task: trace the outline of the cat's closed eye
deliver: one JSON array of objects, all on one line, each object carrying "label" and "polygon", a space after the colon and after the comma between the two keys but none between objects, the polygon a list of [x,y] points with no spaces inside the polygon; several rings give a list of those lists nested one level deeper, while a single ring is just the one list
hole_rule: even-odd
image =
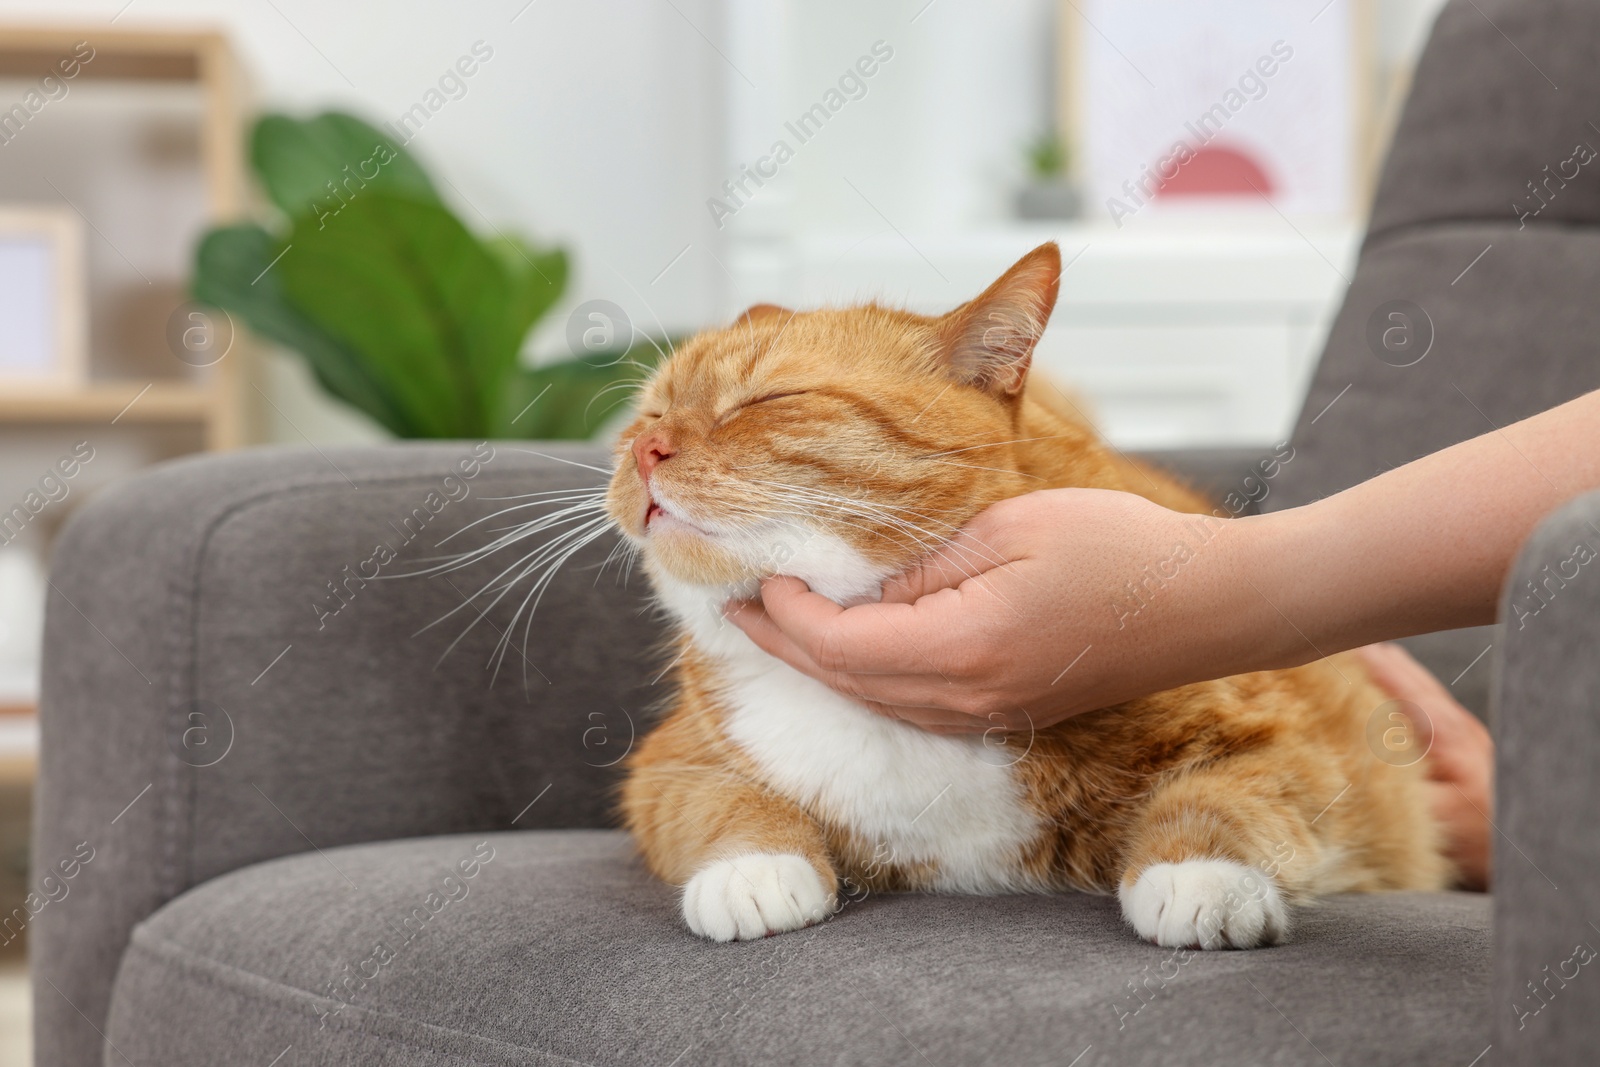
[{"label": "cat's closed eye", "polygon": [[748,407],[781,399],[802,395],[808,391],[804,390],[792,390],[794,391],[775,392],[743,402],[738,407]]},{"label": "cat's closed eye", "polygon": [[725,422],[741,411],[751,407],[783,399],[804,395],[809,390],[791,390],[771,393],[740,402],[723,413],[717,420],[718,424]]}]

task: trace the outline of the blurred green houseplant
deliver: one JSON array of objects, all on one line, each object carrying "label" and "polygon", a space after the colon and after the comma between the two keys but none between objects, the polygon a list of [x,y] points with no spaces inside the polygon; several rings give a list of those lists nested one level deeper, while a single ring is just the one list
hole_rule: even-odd
[{"label": "blurred green houseplant", "polygon": [[510,235],[479,239],[444,205],[426,172],[384,133],[350,115],[332,112],[303,120],[271,114],[258,121],[251,138],[251,164],[264,190],[283,215],[272,228],[249,223],[211,229],[198,246],[191,290],[195,299],[229,311],[259,334],[301,354],[327,392],[360,410],[401,438],[582,438],[594,433],[602,418],[595,398],[637,375],[656,350],[648,344],[532,368],[520,365],[519,352],[529,331],[559,300],[568,279],[568,257],[560,248],[542,248]]}]

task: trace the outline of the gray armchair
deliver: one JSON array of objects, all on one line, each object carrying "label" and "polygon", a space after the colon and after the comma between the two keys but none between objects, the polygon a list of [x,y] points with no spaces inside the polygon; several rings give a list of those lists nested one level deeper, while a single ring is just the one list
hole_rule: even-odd
[{"label": "gray armchair", "polygon": [[[494,610],[445,655],[476,611],[426,630],[494,572],[406,579],[442,536],[505,505],[492,497],[594,483],[603,453],[588,447],[518,448],[441,444],[314,452],[270,449],[171,464],[105,494],[68,526],[57,553],[49,611],[34,868],[57,887],[31,921],[39,1067],[110,1065],[905,1063],[1111,1064],[1318,1063],[1590,1063],[1600,1031],[1600,982],[1583,949],[1600,943],[1600,840],[1591,823],[1598,804],[1600,577],[1583,571],[1525,628],[1435,636],[1418,648],[1456,689],[1491,685],[1501,763],[1496,892],[1347,897],[1304,912],[1292,944],[1248,953],[1170,954],[1131,937],[1110,898],[907,896],[853,900],[830,923],[768,941],[714,946],[681,929],[673,891],[647,876],[611,817],[618,759],[660,702],[656,632],[638,581],[624,586],[592,550],[564,570],[493,681],[486,669],[510,612]],[[1423,60],[1377,197],[1370,236],[1267,507],[1298,503],[1599,386],[1600,185],[1586,172],[1523,227],[1508,205],[1579,141],[1600,142],[1586,121],[1600,95],[1600,7],[1580,0],[1461,0],[1446,7]],[[1526,548],[1506,596],[1581,541],[1600,546],[1600,495],[1550,516]],[[1368,344],[1367,322],[1391,300],[1410,301],[1431,319],[1432,349],[1416,364]],[[1171,460],[1219,489],[1245,477],[1234,456]]]}]

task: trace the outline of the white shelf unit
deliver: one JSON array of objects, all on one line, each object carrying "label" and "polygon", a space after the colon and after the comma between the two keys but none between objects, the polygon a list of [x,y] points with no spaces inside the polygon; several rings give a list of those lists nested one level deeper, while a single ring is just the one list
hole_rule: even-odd
[{"label": "white shelf unit", "polygon": [[1074,222],[1051,226],[1015,224],[941,233],[827,234],[797,239],[733,237],[728,266],[738,298],[809,307],[876,298],[927,313],[941,312],[977,294],[1024,251],[1045,240],[1057,240],[1067,263],[1057,309],[1036,354],[1035,366],[1086,398],[1099,428],[1117,445],[1132,448],[1270,444],[1286,436],[1353,266],[1360,235],[1355,224],[1294,227],[1281,219],[1220,218],[1213,220],[1153,221],[1134,230]]}]

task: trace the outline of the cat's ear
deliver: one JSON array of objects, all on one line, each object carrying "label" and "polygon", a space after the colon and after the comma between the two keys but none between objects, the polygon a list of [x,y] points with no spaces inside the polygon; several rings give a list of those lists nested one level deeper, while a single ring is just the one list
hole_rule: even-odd
[{"label": "cat's ear", "polygon": [[942,317],[939,327],[943,356],[951,373],[959,380],[1004,397],[1015,397],[1022,392],[1035,346],[1044,330],[1058,296],[1061,267],[1059,247],[1050,241],[1025,255],[979,296]]},{"label": "cat's ear", "polygon": [[777,305],[762,303],[753,305],[741,314],[734,322],[734,327],[761,323],[770,321],[776,322],[794,315],[793,311]]}]

